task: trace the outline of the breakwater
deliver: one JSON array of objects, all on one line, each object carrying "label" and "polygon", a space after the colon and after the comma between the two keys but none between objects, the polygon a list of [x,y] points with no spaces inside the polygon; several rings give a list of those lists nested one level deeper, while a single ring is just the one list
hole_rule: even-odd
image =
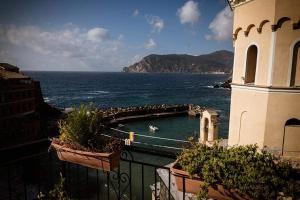
[{"label": "breakwater", "polygon": [[107,124],[113,125],[115,124],[138,120],[153,119],[157,118],[168,117],[179,116],[184,115],[199,116],[204,109],[203,107],[198,106],[190,104],[173,105],[165,104],[159,105],[149,105],[134,107],[119,107],[115,108],[99,109],[98,112],[102,117],[103,121]]}]

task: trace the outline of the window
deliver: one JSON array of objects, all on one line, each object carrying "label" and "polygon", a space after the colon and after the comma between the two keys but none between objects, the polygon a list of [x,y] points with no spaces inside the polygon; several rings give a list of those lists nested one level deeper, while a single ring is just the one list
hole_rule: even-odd
[{"label": "window", "polygon": [[257,58],[258,50],[256,46],[257,45],[253,45],[249,47],[247,52],[246,69],[245,79],[245,83],[252,84],[254,84],[255,80],[256,71],[257,63]]},{"label": "window", "polygon": [[300,87],[300,49],[300,41],[294,46],[293,53],[292,68],[291,75],[291,79],[290,86],[295,87]]},{"label": "window", "polygon": [[283,139],[282,150],[282,155],[287,156],[292,156],[299,155],[300,149],[299,142],[300,134],[300,120],[295,118],[294,118],[287,120],[284,127]]},{"label": "window", "polygon": [[296,125],[300,125],[300,120],[293,118],[288,120],[287,121],[285,125],[285,126]]}]

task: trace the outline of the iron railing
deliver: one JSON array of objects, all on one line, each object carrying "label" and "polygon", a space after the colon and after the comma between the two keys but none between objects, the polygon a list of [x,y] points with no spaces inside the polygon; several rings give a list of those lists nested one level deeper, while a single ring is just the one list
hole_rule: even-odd
[{"label": "iron railing", "polygon": [[[21,158],[17,160],[7,162],[0,165],[0,200],[16,200],[22,199],[26,200],[37,199],[37,195],[41,192],[45,193],[53,188],[54,184],[58,182],[61,174],[65,179],[65,190],[72,199],[85,199],[98,200],[103,199],[112,200],[116,199],[121,200],[158,199],[160,198],[159,186],[164,184],[168,190],[163,199],[173,199],[170,188],[175,187],[171,183],[171,173],[170,168],[164,165],[174,161],[174,156],[157,156],[145,153],[139,153],[128,150],[124,150],[121,155],[121,161],[119,167],[109,172],[90,168],[67,162],[59,161],[53,152],[46,152]],[[157,173],[157,169],[163,169],[167,171],[168,177],[168,184],[163,183],[160,178]],[[186,198],[185,189],[185,177],[183,177],[183,186],[182,199]],[[159,160],[161,163],[152,162]],[[152,158],[151,162],[146,158]],[[152,191],[150,185],[154,186]]]}]

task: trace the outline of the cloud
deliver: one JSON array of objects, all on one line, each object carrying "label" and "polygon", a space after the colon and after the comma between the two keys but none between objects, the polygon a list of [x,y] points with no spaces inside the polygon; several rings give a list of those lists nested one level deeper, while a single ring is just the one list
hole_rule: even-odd
[{"label": "cloud", "polygon": [[209,27],[211,34],[205,36],[206,39],[209,40],[213,39],[219,41],[224,41],[230,39],[231,39],[232,35],[233,19],[233,14],[229,7],[230,6],[228,6],[218,13],[210,24]]},{"label": "cloud", "polygon": [[136,9],[132,12],[134,13],[131,15],[135,17],[139,15],[139,11],[140,10]]},{"label": "cloud", "polygon": [[106,40],[110,38],[110,36],[107,29],[102,28],[98,27],[91,29],[87,32],[87,36],[88,40],[95,42],[100,42],[104,40]]},{"label": "cloud", "polygon": [[152,29],[152,32],[160,32],[164,27],[164,20],[157,16],[146,16],[147,22],[151,25]]},{"label": "cloud", "polygon": [[133,63],[139,62],[142,58],[142,56],[138,54],[134,56],[131,60],[132,64]]},{"label": "cloud", "polygon": [[124,39],[124,35],[122,34],[121,33],[118,37],[118,40],[123,40]]},{"label": "cloud", "polygon": [[[120,51],[123,45],[121,34],[118,39],[111,37],[107,29],[100,27],[95,27],[89,30],[83,29],[73,25],[68,25],[56,30],[46,30],[38,26],[16,26],[12,25],[8,26],[0,26],[0,45],[5,51],[0,52],[0,60],[3,61],[18,60],[18,64],[23,68],[31,69],[48,70],[100,70],[96,67],[103,66],[106,70],[124,65],[125,62],[121,55]],[[44,69],[41,68],[42,65]]]},{"label": "cloud", "polygon": [[144,44],[145,49],[154,49],[157,45],[155,41],[153,40],[155,39],[150,38],[145,45]]},{"label": "cloud", "polygon": [[181,24],[188,24],[193,25],[197,23],[198,23],[199,19],[201,14],[198,7],[198,3],[194,1],[190,0],[191,1],[187,1],[182,7],[178,9],[177,14],[179,17]]}]

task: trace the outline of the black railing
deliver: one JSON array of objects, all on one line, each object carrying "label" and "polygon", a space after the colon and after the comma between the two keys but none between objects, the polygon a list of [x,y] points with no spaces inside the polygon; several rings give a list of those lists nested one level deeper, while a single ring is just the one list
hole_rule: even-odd
[{"label": "black railing", "polygon": [[[138,153],[127,150],[122,152],[121,157],[121,161],[119,167],[109,172],[85,167],[75,164],[59,161],[53,152],[47,152],[29,156],[17,160],[4,163],[0,165],[0,199],[11,200],[24,199],[26,200],[37,199],[38,194],[41,192],[45,193],[53,188],[54,184],[58,182],[61,174],[65,179],[65,189],[68,195],[73,199],[85,199],[98,200],[103,199],[112,200],[116,199],[120,200],[135,199],[153,199],[160,199],[161,195],[164,195],[164,199],[174,199],[171,193],[171,188],[175,186],[171,182],[171,173],[170,168],[164,165],[174,161],[174,158],[159,156],[143,153]],[[167,184],[163,182],[157,173],[158,169],[166,170],[167,178]],[[163,184],[167,189],[167,193],[163,194],[158,190]],[[183,199],[185,199],[185,178],[183,177]],[[159,160],[161,163],[154,162]],[[153,186],[151,191],[150,185]]]}]

